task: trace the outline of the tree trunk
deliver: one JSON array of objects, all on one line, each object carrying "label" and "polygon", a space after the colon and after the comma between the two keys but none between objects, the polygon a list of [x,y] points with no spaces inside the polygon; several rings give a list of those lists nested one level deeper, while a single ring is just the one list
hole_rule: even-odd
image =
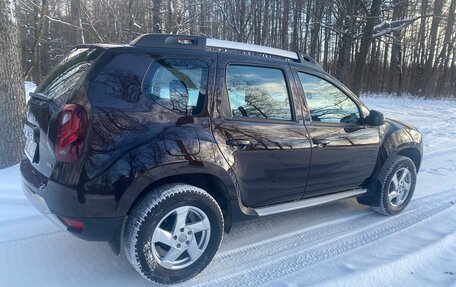
[{"label": "tree trunk", "polygon": [[380,91],[381,93],[384,92],[385,83],[386,79],[387,72],[387,68],[388,60],[387,62],[389,49],[389,44],[386,42],[384,45],[384,55],[383,62],[382,77]]},{"label": "tree trunk", "polygon": [[[402,90],[403,70],[403,63],[402,58],[403,54],[402,39],[402,32],[399,30],[393,32],[393,42],[391,52],[391,81],[392,83],[396,82],[396,85],[393,84],[393,89],[395,85],[396,94],[399,98],[402,94]],[[394,7],[393,14],[393,20],[399,20],[404,18],[405,11],[407,3],[401,0],[395,0],[393,3]]]},{"label": "tree trunk", "polygon": [[[448,79],[447,78],[448,70],[450,62],[450,58],[453,47],[454,37],[452,40],[454,25],[455,27],[456,13],[455,15],[456,5],[456,0],[451,0],[447,20],[447,26],[443,42],[443,47],[438,57],[441,61],[440,68],[438,75],[436,94],[438,96],[442,95],[446,85]],[[456,61],[456,59],[453,59],[453,62]]]},{"label": "tree trunk", "polygon": [[443,4],[444,0],[436,0],[434,4],[434,8],[433,12],[434,16],[432,20],[431,29],[430,28],[429,52],[424,68],[425,77],[424,84],[424,88],[422,89],[424,96],[428,96],[434,90],[435,84],[432,79],[434,78],[433,71],[434,64],[435,60],[435,52],[437,44],[437,39],[440,21],[442,12]]},{"label": "tree trunk", "polygon": [[263,45],[267,45],[269,43],[267,38],[268,34],[268,30],[267,27],[269,27],[269,8],[270,4],[269,0],[265,0],[264,11],[263,24],[262,31],[262,35],[261,37],[262,39],[260,43]]},{"label": "tree trunk", "polygon": [[302,5],[302,1],[300,0],[295,0],[294,2],[295,6],[293,10],[293,16],[292,31],[291,50],[294,51],[299,51],[299,31],[298,24],[300,20]]},{"label": "tree trunk", "polygon": [[[423,17],[420,21],[419,36],[419,51],[420,57],[419,64],[424,65],[425,60],[426,56],[425,44],[426,40],[425,38],[426,26],[426,22],[427,18]],[[427,11],[428,0],[422,0],[421,5],[421,10],[420,8],[421,15],[425,15]]]},{"label": "tree trunk", "polygon": [[365,27],[363,33],[360,46],[360,52],[356,55],[355,66],[352,79],[352,91],[358,96],[359,96],[364,78],[364,69],[366,62],[368,51],[370,46],[372,42],[373,29],[375,21],[377,17],[380,13],[380,7],[383,1],[381,0],[373,0],[371,5],[371,10]]},{"label": "tree trunk", "polygon": [[10,166],[19,162],[23,157],[23,145],[24,143],[22,131],[22,118],[25,107],[24,87],[22,79],[21,71],[18,35],[17,21],[15,17],[15,3],[10,0],[2,0],[0,3],[0,104],[0,139],[0,169]]},{"label": "tree trunk", "polygon": [[134,0],[129,0],[128,5],[128,12],[127,10],[128,16],[128,38],[129,40],[133,39],[133,30],[135,18],[134,20],[134,14],[133,10]]},{"label": "tree trunk", "polygon": [[341,13],[339,17],[343,23],[343,30],[344,30],[341,41],[339,43],[339,48],[337,65],[336,70],[336,77],[343,83],[347,84],[349,64],[350,62],[350,56],[353,39],[355,20],[354,16],[357,9],[358,0],[351,0],[344,4],[346,5],[345,9],[341,9]]},{"label": "tree trunk", "polygon": [[199,30],[200,34],[205,35],[207,35],[206,19],[207,13],[203,10],[205,10],[205,5],[207,5],[206,3],[202,3],[198,6],[200,6],[199,25]]},{"label": "tree trunk", "polygon": [[289,34],[288,32],[289,20],[290,0],[286,0],[282,3],[284,3],[283,13],[281,34],[281,48],[284,49],[288,49],[288,42]]},{"label": "tree trunk", "polygon": [[308,1],[307,3],[306,12],[306,20],[305,27],[304,44],[304,53],[308,53],[307,48],[308,37],[309,27],[310,22],[311,14],[312,1]]},{"label": "tree trunk", "polygon": [[[329,49],[329,45],[331,37],[331,32],[328,26],[326,26],[324,30],[325,37],[324,38],[324,46],[323,65],[324,69],[328,70],[328,63]],[[327,13],[325,17],[325,25],[331,21],[331,14],[329,13]]]},{"label": "tree trunk", "polygon": [[238,2],[239,12],[239,17],[238,21],[239,25],[239,33],[237,39],[238,41],[243,42],[245,41],[246,37],[246,28],[245,24],[246,12],[246,1],[244,0],[240,0],[242,1]]},{"label": "tree trunk", "polygon": [[156,33],[162,33],[161,13],[160,9],[161,7],[161,0],[156,0],[152,2],[154,3],[152,11],[153,15],[153,20],[152,18],[153,24],[153,32]]},{"label": "tree trunk", "polygon": [[31,71],[35,71],[33,73],[32,79],[35,83],[39,84],[41,80],[42,75],[40,75],[40,43],[44,29],[45,25],[45,16],[47,12],[47,0],[43,0],[41,3],[41,6],[35,6],[34,10],[35,14],[35,29],[34,42],[31,51],[31,56],[32,56],[30,65],[26,69],[23,76],[24,79],[27,79]]},{"label": "tree trunk", "polygon": [[[427,17],[420,18],[420,24],[419,29],[417,35],[417,47],[415,47],[417,56],[416,62],[414,62],[414,68],[412,72],[413,74],[413,81],[411,93],[416,94],[420,93],[422,88],[423,76],[423,69],[426,57],[426,25]],[[423,15],[427,14],[428,0],[421,0],[420,14]]]},{"label": "tree trunk", "polygon": [[76,26],[80,26],[81,28],[82,29],[76,29],[76,31],[74,31],[73,42],[70,44],[74,45],[86,42],[84,40],[82,28],[81,21],[81,1],[79,0],[71,0],[70,5],[71,3],[71,15],[72,23]]},{"label": "tree trunk", "polygon": [[315,2],[314,13],[314,22],[311,29],[311,39],[310,54],[309,54],[312,58],[317,59],[319,54],[318,47],[320,28],[321,23],[323,14],[323,10],[325,2],[321,1],[322,2],[318,1],[319,2]]}]

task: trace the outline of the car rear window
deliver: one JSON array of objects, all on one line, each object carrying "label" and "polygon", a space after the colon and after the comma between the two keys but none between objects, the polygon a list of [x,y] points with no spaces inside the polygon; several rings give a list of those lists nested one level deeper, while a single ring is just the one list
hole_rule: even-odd
[{"label": "car rear window", "polygon": [[66,101],[66,100],[73,90],[76,84],[85,71],[89,69],[92,62],[100,54],[101,50],[100,48],[79,48],[71,51],[69,55],[65,57],[63,61],[59,64],[56,67],[37,88],[35,92],[43,96],[53,100]]}]

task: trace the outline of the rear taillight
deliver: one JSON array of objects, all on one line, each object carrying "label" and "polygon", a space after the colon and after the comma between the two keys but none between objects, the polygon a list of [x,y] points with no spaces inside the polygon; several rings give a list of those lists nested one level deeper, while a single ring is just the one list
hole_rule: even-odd
[{"label": "rear taillight", "polygon": [[87,114],[85,110],[82,106],[74,104],[66,104],[63,108],[59,115],[59,124],[55,152],[55,157],[57,161],[68,162],[73,162],[78,160],[82,153],[85,137],[87,121]]},{"label": "rear taillight", "polygon": [[67,226],[68,227],[76,231],[82,231],[84,228],[84,223],[80,221],[73,219],[61,216],[59,216]]}]

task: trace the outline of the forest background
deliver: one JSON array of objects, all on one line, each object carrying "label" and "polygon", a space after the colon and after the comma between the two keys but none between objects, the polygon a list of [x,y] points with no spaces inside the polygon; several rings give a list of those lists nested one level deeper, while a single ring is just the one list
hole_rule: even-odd
[{"label": "forest background", "polygon": [[115,0],[18,0],[17,11],[22,49],[22,60],[24,79],[39,83],[52,67],[57,64],[74,45],[85,43],[126,43],[144,33],[190,34],[257,44],[307,53],[322,65],[325,70],[334,75],[356,93],[391,93],[400,96],[405,94],[428,97],[456,97],[455,5],[456,0],[355,0],[337,1],[319,0],[315,1],[297,0]]}]

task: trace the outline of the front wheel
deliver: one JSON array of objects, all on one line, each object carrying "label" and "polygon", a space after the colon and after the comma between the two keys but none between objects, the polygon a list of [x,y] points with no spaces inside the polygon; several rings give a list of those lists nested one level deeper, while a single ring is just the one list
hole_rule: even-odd
[{"label": "front wheel", "polygon": [[208,193],[201,189],[190,185],[182,184],[174,184],[164,186],[146,195],[133,209],[127,221],[124,232],[125,244],[125,251],[128,259],[135,269],[145,278],[153,282],[164,284],[173,284],[185,281],[200,273],[211,261],[219,247],[223,233],[223,215],[217,203]]},{"label": "front wheel", "polygon": [[409,158],[403,156],[395,155],[386,162],[382,169],[380,176],[381,183],[380,188],[380,204],[378,207],[374,207],[374,210],[385,215],[394,215],[400,213],[409,203],[413,195],[416,183],[416,169],[413,161]]}]

